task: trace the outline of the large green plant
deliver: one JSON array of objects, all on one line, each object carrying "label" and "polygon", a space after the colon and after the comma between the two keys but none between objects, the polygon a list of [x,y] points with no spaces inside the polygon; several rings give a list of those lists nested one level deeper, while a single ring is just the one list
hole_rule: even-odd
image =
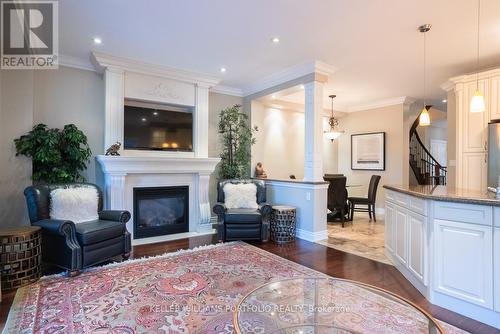
[{"label": "large green plant", "polygon": [[33,181],[49,183],[69,183],[73,182],[84,181],[84,177],[80,174],[85,169],[91,155],[91,151],[88,144],[86,135],[73,124],[65,125],[62,130],[49,128],[44,124],[39,124],[34,126],[32,130],[26,134],[14,140],[16,151],[16,155],[23,155],[32,158],[33,171],[32,176]]},{"label": "large green plant", "polygon": [[248,116],[241,111],[241,105],[235,105],[221,111],[220,115],[218,128],[220,135],[220,139],[223,146],[221,154],[220,177],[223,179],[236,179],[246,177],[251,157],[251,145],[255,144],[254,132],[258,131],[257,127],[251,128],[248,121]]}]

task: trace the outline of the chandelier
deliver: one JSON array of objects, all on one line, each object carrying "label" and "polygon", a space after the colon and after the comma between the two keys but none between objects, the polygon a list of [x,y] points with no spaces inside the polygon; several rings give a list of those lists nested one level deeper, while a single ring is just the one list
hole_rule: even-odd
[{"label": "chandelier", "polygon": [[334,117],[333,112],[334,111],[333,106],[333,99],[337,96],[335,95],[330,95],[331,101],[331,116],[329,119],[329,125],[330,127],[329,131],[325,131],[324,134],[325,137],[333,142],[337,138],[345,132],[340,130],[339,129],[339,121],[338,119]]}]

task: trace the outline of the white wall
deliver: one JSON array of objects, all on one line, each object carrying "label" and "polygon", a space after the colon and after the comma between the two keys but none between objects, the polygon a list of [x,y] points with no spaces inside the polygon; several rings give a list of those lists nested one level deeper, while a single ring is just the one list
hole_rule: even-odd
[{"label": "white wall", "polygon": [[[291,174],[295,175],[298,180],[304,178],[304,113],[298,111],[266,107],[265,105],[258,101],[252,101],[252,126],[258,126],[259,130],[256,134],[256,143],[252,148],[252,170],[258,162],[262,162],[268,178],[275,179],[288,179]],[[323,146],[323,163],[324,173],[337,173],[337,143],[325,139]],[[324,123],[325,130],[328,126],[328,120],[325,116]]]}]

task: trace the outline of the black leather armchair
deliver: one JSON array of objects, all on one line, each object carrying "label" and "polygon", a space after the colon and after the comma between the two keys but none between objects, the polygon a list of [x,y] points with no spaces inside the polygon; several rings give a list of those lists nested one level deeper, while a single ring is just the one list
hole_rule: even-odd
[{"label": "black leather armchair", "polygon": [[[125,226],[131,217],[129,211],[109,210],[102,211],[103,203],[102,192],[96,185],[84,183],[75,183],[76,184],[40,185],[30,186],[23,191],[26,198],[31,225],[42,227],[42,260],[46,263],[52,264],[67,270],[70,276],[78,274],[81,269],[100,263],[121,255],[123,259],[129,258],[131,247],[131,237]],[[98,193],[98,220],[76,224],[68,220],[56,220],[50,218],[50,192],[55,189],[62,188],[72,188],[75,187],[91,187],[96,189]]]},{"label": "black leather armchair", "polygon": [[[218,238],[220,241],[239,240],[254,240],[267,241],[269,237],[269,223],[272,206],[266,203],[266,189],[265,182],[261,180],[250,180],[224,180],[218,182],[217,193],[217,201],[219,202],[214,205],[213,210],[218,216],[218,226],[217,224]],[[223,186],[228,183],[236,184],[241,183],[254,183],[257,188],[257,199],[258,209],[227,209],[225,205]]]}]

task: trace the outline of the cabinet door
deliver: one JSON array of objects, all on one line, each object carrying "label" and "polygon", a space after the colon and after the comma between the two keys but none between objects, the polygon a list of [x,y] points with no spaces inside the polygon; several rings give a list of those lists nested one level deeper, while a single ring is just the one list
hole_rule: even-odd
[{"label": "cabinet door", "polygon": [[395,255],[400,262],[406,266],[407,264],[408,251],[407,244],[407,214],[406,210],[398,206],[394,206],[394,224],[393,228],[394,234],[394,249]]},{"label": "cabinet door", "polygon": [[426,244],[426,230],[427,226],[426,221],[427,218],[418,214],[410,212],[408,216],[408,268],[425,286],[427,283],[427,259],[426,253],[427,249]]},{"label": "cabinet door", "polygon": [[386,202],[385,223],[385,237],[384,235],[385,241],[385,247],[392,255],[394,252],[394,235],[393,231],[394,223],[394,208],[393,204]]},{"label": "cabinet door", "polygon": [[486,191],[487,185],[487,153],[464,153],[463,156],[462,185],[463,189],[478,191]]},{"label": "cabinet door", "polygon": [[470,102],[476,90],[476,81],[470,83],[464,84],[464,90],[462,110],[464,122],[462,131],[463,145],[463,152],[485,152],[487,149],[487,124],[489,120],[489,111],[488,107],[489,105],[488,96],[489,98],[488,84],[488,80],[479,80],[479,88],[483,93],[485,97],[486,111],[481,113],[470,113]]},{"label": "cabinet door", "polygon": [[500,228],[495,228],[494,233],[494,282],[496,283],[494,287],[495,289],[494,301],[495,305],[495,311],[500,312]]},{"label": "cabinet door", "polygon": [[496,77],[491,79],[490,86],[490,120],[496,120],[500,119],[500,77]]},{"label": "cabinet door", "polygon": [[493,228],[488,226],[434,219],[434,235],[435,263],[433,289],[444,294],[491,309],[493,308],[493,274],[492,270],[493,264]]}]

